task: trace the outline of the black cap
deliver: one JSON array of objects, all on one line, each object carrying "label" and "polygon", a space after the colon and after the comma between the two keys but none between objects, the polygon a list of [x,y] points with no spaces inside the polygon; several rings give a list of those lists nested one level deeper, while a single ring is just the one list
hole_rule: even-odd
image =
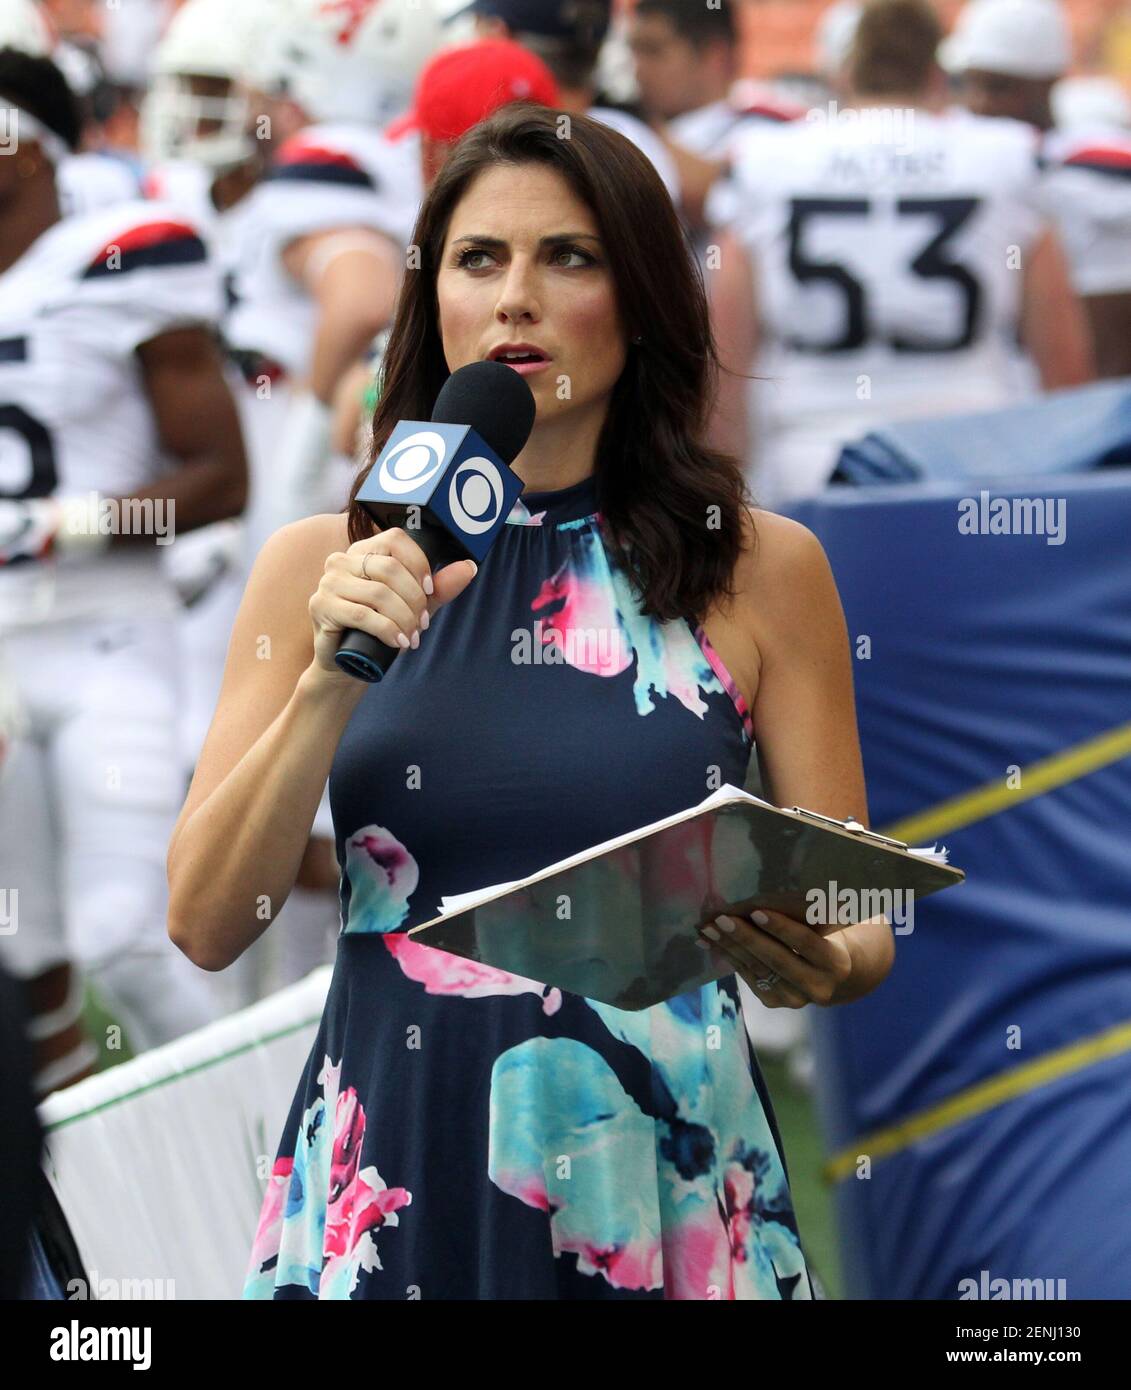
[{"label": "black cap", "polygon": [[527,33],[597,44],[604,40],[610,26],[612,0],[473,0],[470,4],[451,15],[449,20],[469,13],[502,19],[514,33]]}]

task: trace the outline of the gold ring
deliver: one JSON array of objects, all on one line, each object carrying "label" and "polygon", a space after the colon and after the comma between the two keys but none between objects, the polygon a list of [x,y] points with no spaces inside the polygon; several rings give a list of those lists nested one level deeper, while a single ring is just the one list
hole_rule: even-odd
[{"label": "gold ring", "polygon": [[363,557],[363,563],[362,568],[364,577],[371,582],[373,582],[368,574],[367,564],[372,552],[366,552]]}]

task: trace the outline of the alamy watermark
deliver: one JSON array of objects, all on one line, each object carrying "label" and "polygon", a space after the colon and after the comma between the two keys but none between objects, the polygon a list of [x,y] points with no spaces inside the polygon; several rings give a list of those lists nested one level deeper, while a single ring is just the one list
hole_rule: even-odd
[{"label": "alamy watermark", "polygon": [[89,1279],[78,1277],[68,1280],[66,1286],[66,1298],[71,1301],[102,1300],[122,1301],[129,1300],[152,1301],[169,1301],[175,1299],[175,1280],[171,1278],[131,1278],[119,1279],[107,1276],[100,1276],[95,1268],[89,1271]]},{"label": "alamy watermark", "polygon": [[979,1271],[978,1278],[966,1277],[958,1281],[959,1300],[1067,1300],[1066,1278],[1037,1278],[1033,1279],[994,1277],[985,1269]]},{"label": "alamy watermark", "polygon": [[72,535],[139,535],[154,536],[157,545],[169,545],[175,538],[175,499],[169,498],[104,497],[93,491],[87,494],[77,494],[61,500],[63,530]]},{"label": "alamy watermark", "polygon": [[841,888],[837,881],[831,879],[826,886],[812,888],[806,892],[806,922],[811,925],[851,925],[885,915],[891,924],[895,935],[910,935],[914,929],[914,889],[863,889]]},{"label": "alamy watermark", "polygon": [[1066,497],[991,497],[988,489],[981,489],[977,497],[964,497],[958,501],[958,532],[964,535],[1045,535],[1047,545],[1062,545],[1066,538]]},{"label": "alamy watermark", "polygon": [[19,135],[18,126],[20,111],[14,107],[0,107],[0,156],[12,155],[18,152],[19,145]]},{"label": "alamy watermark", "polygon": [[571,625],[564,634],[557,628],[545,628],[540,618],[535,622],[533,631],[521,628],[512,629],[511,661],[515,665],[567,664],[589,670],[616,670],[623,662],[624,640],[618,627],[583,628]]},{"label": "alamy watermark", "polygon": [[851,130],[864,143],[889,146],[903,153],[909,152],[914,146],[915,109],[911,107],[849,107],[842,109],[834,98],[821,106],[811,107],[805,114],[806,121],[814,125],[835,126]]}]

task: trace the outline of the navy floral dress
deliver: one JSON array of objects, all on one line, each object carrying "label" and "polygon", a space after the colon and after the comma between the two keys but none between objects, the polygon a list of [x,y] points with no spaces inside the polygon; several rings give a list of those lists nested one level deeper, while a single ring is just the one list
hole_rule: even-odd
[{"label": "navy floral dress", "polygon": [[421,945],[406,930],[435,915],[442,897],[525,876],[562,857],[697,803],[724,781],[743,785],[752,748],[750,712],[701,628],[641,616],[631,585],[603,542],[594,476],[564,489],[523,495],[474,580],[362,698],[338,747],[329,782],[341,878],[341,933],[325,1011],[286,1123],[262,1207],[245,1286],[245,1298],[432,1299],[804,1299],[813,1298],[770,1100],[745,1032],[734,975],[637,1013],[625,1011]]}]

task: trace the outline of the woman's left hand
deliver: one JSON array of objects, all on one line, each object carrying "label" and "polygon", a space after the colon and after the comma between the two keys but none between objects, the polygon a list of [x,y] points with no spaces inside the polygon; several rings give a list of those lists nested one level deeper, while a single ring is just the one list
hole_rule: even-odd
[{"label": "woman's left hand", "polygon": [[724,955],[767,1008],[801,1008],[811,1003],[828,1006],[852,972],[852,956],[840,932],[823,938],[814,927],[770,909],[761,909],[749,916],[723,915],[700,929],[700,943]]}]

